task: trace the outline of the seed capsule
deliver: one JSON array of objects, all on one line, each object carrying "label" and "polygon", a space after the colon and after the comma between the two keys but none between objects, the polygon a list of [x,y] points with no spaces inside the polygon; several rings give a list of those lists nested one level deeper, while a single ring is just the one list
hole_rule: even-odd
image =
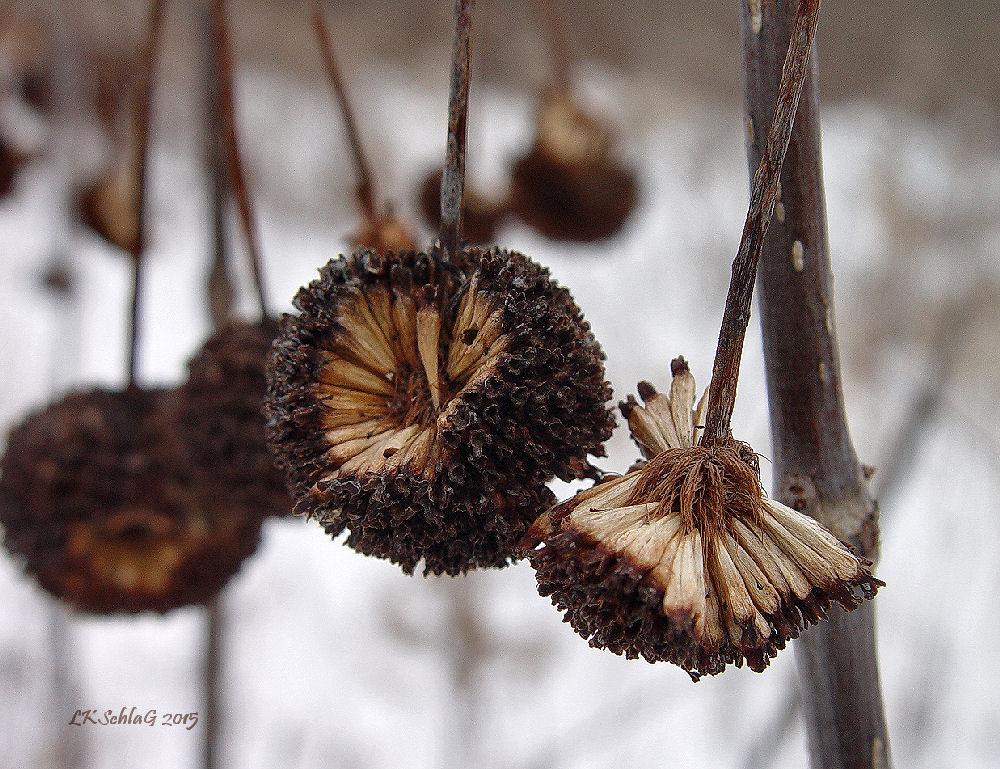
[{"label": "seed capsule", "polygon": [[632,658],[673,662],[688,671],[693,679],[722,672],[727,664],[747,665],[760,673],[788,640],[825,617],[832,601],[851,611],[884,584],[870,574],[868,562],[856,556],[812,518],[763,496],[755,454],[743,443],[708,448],[697,444],[705,398],[696,410],[694,380],[682,358],[677,360],[669,397],[646,383],[639,384],[644,406],[633,399],[621,405],[633,435],[648,461],[620,476],[604,482],[547,511],[533,525],[523,541],[537,574],[539,593],[550,596],[576,631],[595,645]]},{"label": "seed capsule", "polygon": [[269,367],[268,436],[296,500],[296,512],[317,518],[332,536],[349,529],[347,544],[363,553],[388,558],[410,574],[423,558],[425,572],[456,574],[474,566],[505,566],[526,526],[554,499],[544,484],[554,476],[568,479],[585,473],[587,454],[601,455],[614,421],[605,404],[611,391],[604,379],[601,350],[568,291],[550,279],[547,271],[517,252],[473,250],[461,252],[456,265],[442,261],[438,253],[381,255],[364,251],[330,261],[294,301],[301,315],[285,316]]}]

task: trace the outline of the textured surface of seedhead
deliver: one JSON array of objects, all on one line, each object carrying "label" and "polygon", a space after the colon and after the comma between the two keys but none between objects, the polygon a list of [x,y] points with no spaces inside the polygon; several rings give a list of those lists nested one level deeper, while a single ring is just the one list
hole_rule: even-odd
[{"label": "textured surface of seedhead", "polygon": [[364,251],[330,261],[294,301],[301,315],[286,316],[269,365],[268,435],[296,499],[296,512],[316,517],[331,535],[349,529],[348,544],[363,553],[389,558],[410,573],[423,558],[426,572],[455,574],[475,566],[504,566],[527,525],[554,499],[544,484],[555,475],[567,480],[585,473],[587,454],[600,455],[613,426],[600,349],[568,291],[551,280],[546,270],[516,252],[470,250],[460,253],[457,266],[442,262],[437,254],[393,254],[384,257]]},{"label": "textured surface of seedhead", "polygon": [[650,459],[621,476],[604,482],[549,510],[534,523],[522,542],[537,573],[539,591],[565,612],[565,620],[592,644],[632,658],[674,662],[695,678],[720,673],[729,663],[762,671],[787,641],[825,617],[832,601],[851,611],[884,584],[870,574],[869,565],[808,516],[766,498],[760,486],[756,455],[748,445],[733,441],[723,446],[705,447],[695,444],[705,403],[694,408],[694,381],[682,359],[677,359],[669,398],[645,382],[639,387],[645,406],[630,398],[623,408],[637,442]]},{"label": "textured surface of seedhead", "polygon": [[590,241],[609,237],[620,229],[636,204],[638,186],[634,173],[620,165],[609,152],[612,142],[608,127],[580,110],[567,96],[556,94],[546,97],[541,110],[536,140],[529,153],[516,162],[512,170],[511,191],[511,208],[520,218],[546,236],[555,240]]},{"label": "textured surface of seedhead", "polygon": [[97,613],[162,611],[212,598],[257,546],[261,521],[256,516],[240,514],[227,505],[221,490],[206,488],[206,480],[193,477],[178,459],[178,447],[166,415],[172,410],[162,402],[169,394],[132,389],[125,392],[94,391],[72,394],[27,419],[10,433],[0,468],[0,514],[6,548],[23,559],[25,567],[47,591],[81,609]]},{"label": "textured surface of seedhead", "polygon": [[278,321],[268,318],[252,323],[233,321],[213,334],[189,363],[189,378],[178,391],[176,421],[187,452],[187,459],[195,471],[210,475],[215,485],[224,490],[226,499],[242,509],[255,510],[262,516],[286,516],[291,514],[292,500],[285,486],[283,473],[277,468],[266,442],[263,409],[267,386],[265,368],[272,344],[278,333]]}]

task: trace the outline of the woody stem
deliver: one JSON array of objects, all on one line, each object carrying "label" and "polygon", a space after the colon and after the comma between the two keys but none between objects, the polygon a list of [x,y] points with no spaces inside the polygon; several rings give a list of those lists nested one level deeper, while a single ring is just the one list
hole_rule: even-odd
[{"label": "woody stem", "polygon": [[229,36],[225,0],[212,0],[216,52],[219,107],[233,194],[235,198],[245,241],[260,312],[262,316],[267,314],[266,294],[262,272],[262,260],[253,207],[248,190],[235,121],[234,96],[233,56]]}]

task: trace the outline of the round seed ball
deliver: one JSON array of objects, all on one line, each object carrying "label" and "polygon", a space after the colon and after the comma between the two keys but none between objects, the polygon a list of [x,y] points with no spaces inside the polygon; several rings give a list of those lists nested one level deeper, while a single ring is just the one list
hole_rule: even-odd
[{"label": "round seed ball", "polygon": [[567,290],[550,279],[548,271],[516,252],[472,249],[461,253],[455,265],[443,261],[438,254],[394,254],[383,257],[364,251],[330,261],[294,301],[301,314],[286,316],[268,368],[268,437],[296,500],[296,512],[317,518],[332,536],[349,529],[347,544],[363,553],[388,558],[410,574],[423,559],[425,572],[455,574],[477,566],[505,566],[526,527],[554,498],[545,485],[554,475],[567,480],[586,473],[588,454],[600,455],[615,423],[606,405],[611,389],[604,380],[603,353]]},{"label": "round seed ball", "polygon": [[0,467],[0,514],[6,548],[24,560],[25,569],[49,592],[79,608],[96,613],[162,611],[210,599],[238,569],[243,560],[255,550],[259,539],[260,518],[236,509],[204,478],[196,477],[183,462],[169,420],[168,393],[133,388],[123,392],[97,390],[72,394],[30,417],[12,431]]}]

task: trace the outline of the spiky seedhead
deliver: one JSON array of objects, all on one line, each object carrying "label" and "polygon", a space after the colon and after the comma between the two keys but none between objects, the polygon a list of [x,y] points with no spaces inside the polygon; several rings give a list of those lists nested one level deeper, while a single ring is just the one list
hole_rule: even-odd
[{"label": "spiky seedhead", "polygon": [[296,499],[296,512],[317,518],[332,536],[349,529],[347,544],[364,553],[387,558],[411,573],[423,558],[426,572],[456,574],[474,566],[506,566],[525,527],[554,499],[544,484],[554,476],[569,479],[585,473],[587,454],[600,455],[613,427],[600,349],[568,291],[551,280],[547,271],[517,252],[470,250],[461,252],[456,265],[443,261],[438,253],[381,255],[364,251],[330,261],[294,301],[301,315],[285,316],[269,367],[268,436]]}]

